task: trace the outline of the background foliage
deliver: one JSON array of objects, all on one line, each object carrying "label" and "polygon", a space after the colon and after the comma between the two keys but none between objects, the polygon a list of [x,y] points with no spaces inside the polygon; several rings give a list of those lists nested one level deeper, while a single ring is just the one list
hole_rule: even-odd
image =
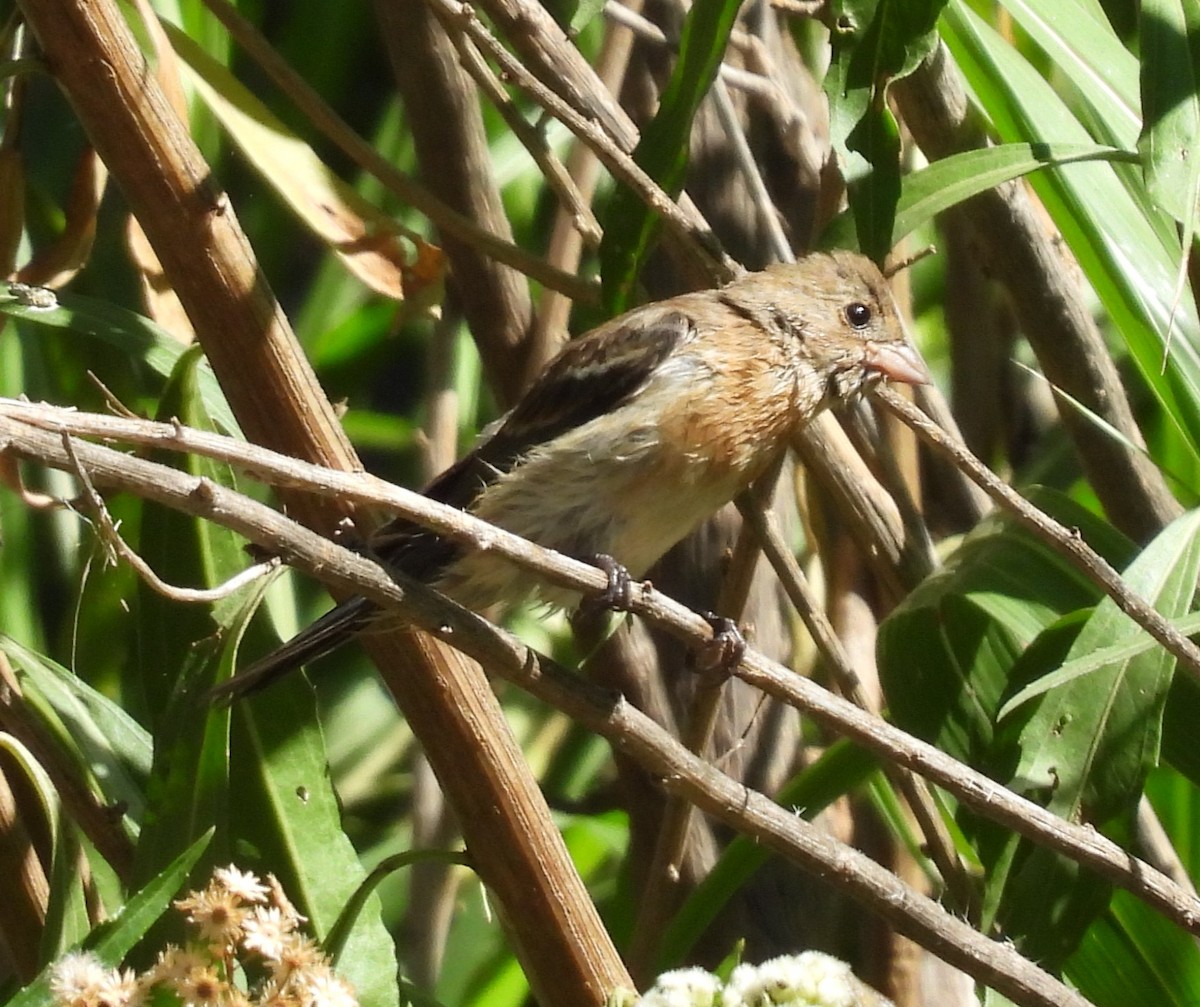
[{"label": "background foliage", "polygon": [[[643,130],[632,159],[669,193],[691,192],[734,257],[750,267],[811,247],[856,245],[873,256],[937,244],[906,276],[912,329],[973,450],[1125,572],[1126,583],[1172,619],[1192,611],[1199,558],[1194,507],[1200,482],[1200,336],[1189,264],[1200,187],[1197,6],[1190,0],[834,1],[740,11],[728,0],[696,0],[688,16],[669,3],[646,8],[671,41],[635,49],[622,98]],[[36,852],[46,896],[30,917],[8,908],[4,991],[15,992],[133,894],[158,908],[195,839],[214,829],[200,866],[234,862],[276,872],[323,936],[370,869],[403,851],[456,848],[453,816],[440,806],[414,739],[356,648],[238,711],[199,718],[184,683],[211,679],[291,633],[328,606],[320,587],[290,576],[208,606],[169,602],[103,554],[85,514],[35,511],[8,491],[0,495],[0,647],[23,697],[0,721],[0,766],[22,811],[2,842],[17,849],[19,824]],[[798,551],[823,577],[840,632],[870,680],[877,622],[879,678],[892,721],[1072,821],[1084,821],[1186,879],[1195,869],[1200,771],[1193,735],[1200,695],[1089,580],[1004,518],[965,511],[928,458],[899,457],[943,564],[898,592],[876,580],[817,490],[796,495],[806,520],[792,529]],[[468,325],[471,275],[430,219],[357,164],[198,1],[155,3],[167,35],[156,39],[142,10],[122,8],[162,78],[177,82],[193,136],[249,236],[256,256],[367,467],[402,485],[419,486],[507,405],[526,368],[554,349],[548,288],[532,285],[543,328],[501,374]],[[13,277],[59,291],[56,309],[0,300],[0,393],[103,411],[114,398],[136,413],[234,433],[240,429],[177,307],[154,283],[155,259],[128,226],[128,211],[11,4],[6,4],[6,107],[0,153],[0,254]],[[1200,956],[1191,937],[1124,892],[946,801],[943,809],[973,874],[974,901],[960,912],[1102,1004],[1192,1003],[1200,993]],[[341,962],[365,1003],[520,1004],[529,988],[471,872],[429,852],[386,874],[359,917]],[[576,264],[552,238],[560,203],[510,123],[484,101],[487,158],[469,166],[497,188],[517,246],[603,285],[603,298],[575,306],[573,332],[637,301],[705,281],[637,191],[602,174],[591,205],[600,227]],[[606,745],[558,714],[501,685],[507,718],[554,810],[573,859],[620,947],[631,939],[643,894],[636,808]],[[438,187],[388,57],[384,5],[259,3],[234,5],[342,120],[402,174]],[[772,777],[771,795],[816,815],[918,884],[942,892],[905,814],[870,757],[786,715],[783,728],[753,707],[754,750],[787,753]],[[775,876],[770,936],[749,937],[751,953],[827,945],[900,1003],[948,1003],[949,985],[925,989],[908,974],[900,942],[787,869]],[[121,495],[108,501],[125,537],[167,582],[218,585],[247,564],[241,541],[224,530]],[[750,925],[724,916],[767,857],[744,841],[728,842],[706,882],[665,922],[649,958],[660,967],[722,958]],[[1129,398],[1131,427],[1100,415],[1078,390],[1055,401],[1048,384],[1064,385],[1037,312],[1044,271],[1074,290]],[[787,93],[767,100],[732,75],[736,115],[772,202],[716,198],[741,171],[727,120],[713,134],[711,85],[722,55]],[[1013,280],[999,263],[1021,261],[975,194],[995,188],[1035,196],[1036,220],[1057,256]],[[917,99],[932,53],[952,59],[970,95],[966,127],[928,120]],[[618,22],[610,8],[585,2],[550,7],[587,60],[596,61]],[[568,662],[579,659],[564,620],[514,615],[521,637]],[[121,841],[103,850],[78,825],[80,795],[63,792],[64,774],[108,811]],[[581,175],[568,133],[516,90],[514,111]],[[23,466],[30,488],[69,498],[69,478]],[[1109,449],[1151,473],[1138,485],[1096,460]],[[801,671],[821,673],[808,644],[776,643]],[[191,470],[246,489],[245,477],[192,458]],[[35,752],[22,732],[32,723],[45,748]],[[665,656],[646,674],[672,676]]]}]

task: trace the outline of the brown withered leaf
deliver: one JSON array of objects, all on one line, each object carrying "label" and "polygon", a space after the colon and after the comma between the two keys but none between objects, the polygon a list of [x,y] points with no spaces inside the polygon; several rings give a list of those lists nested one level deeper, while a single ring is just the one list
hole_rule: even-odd
[{"label": "brown withered leaf", "polygon": [[306,227],[333,251],[348,270],[374,291],[399,302],[423,289],[421,282],[435,282],[431,274],[440,277],[440,269],[430,270],[432,257],[417,246],[416,263],[410,262],[406,247],[418,239],[332,172],[309,146],[274,115],[230,73],[183,34],[164,25],[192,85],[266,184],[273,188]]}]

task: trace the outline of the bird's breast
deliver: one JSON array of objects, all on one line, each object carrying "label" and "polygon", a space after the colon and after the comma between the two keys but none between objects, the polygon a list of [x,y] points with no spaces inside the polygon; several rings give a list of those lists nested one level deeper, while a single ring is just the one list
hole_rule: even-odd
[{"label": "bird's breast", "polygon": [[[490,485],[471,508],[478,516],[541,545],[583,559],[608,553],[639,578],[670,548],[751,483],[783,447],[794,418],[795,405],[782,374],[757,371],[737,379],[692,366],[684,386],[678,374],[663,374],[624,406],[532,449],[514,468]],[[538,583],[499,557],[477,554],[460,559],[445,581],[446,590],[475,608],[527,595]],[[542,598],[568,605],[571,600],[541,589]]]}]

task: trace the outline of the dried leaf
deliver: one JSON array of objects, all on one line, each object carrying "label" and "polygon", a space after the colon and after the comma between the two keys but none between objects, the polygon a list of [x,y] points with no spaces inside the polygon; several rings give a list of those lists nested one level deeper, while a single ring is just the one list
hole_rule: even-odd
[{"label": "dried leaf", "polygon": [[107,169],[94,150],[89,146],[82,153],[75,170],[65,209],[65,228],[55,241],[39,250],[28,263],[18,271],[17,280],[31,285],[59,289],[66,285],[87,262],[95,238],[97,213],[105,188],[108,176]]},{"label": "dried leaf", "polygon": [[306,143],[294,134],[224,68],[183,35],[167,26],[169,36],[185,63],[193,86],[261,177],[289,205],[307,227],[332,250],[354,275],[376,292],[400,302],[406,298],[406,273],[411,270],[400,238],[409,237],[398,224],[331,172]]}]

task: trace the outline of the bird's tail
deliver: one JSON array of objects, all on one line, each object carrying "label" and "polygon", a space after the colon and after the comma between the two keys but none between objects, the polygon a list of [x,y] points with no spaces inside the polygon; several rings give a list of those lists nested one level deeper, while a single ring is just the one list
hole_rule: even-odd
[{"label": "bird's tail", "polygon": [[208,700],[217,705],[227,705],[244,696],[266,687],[284,675],[329,653],[348,641],[367,625],[376,611],[376,606],[365,598],[356,597],[336,607],[300,632],[290,640],[257,662],[210,690]]}]

